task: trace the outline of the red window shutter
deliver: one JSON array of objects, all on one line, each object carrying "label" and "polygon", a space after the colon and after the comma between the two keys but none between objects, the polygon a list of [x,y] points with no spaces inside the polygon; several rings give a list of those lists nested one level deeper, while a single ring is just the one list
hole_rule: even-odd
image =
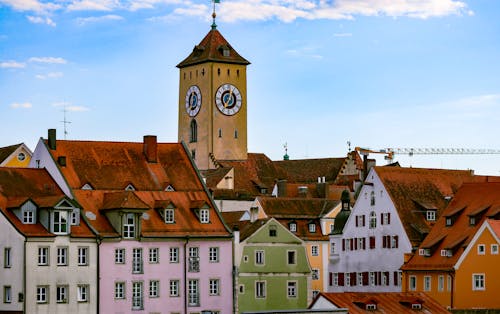
[{"label": "red window shutter", "polygon": [[340,286],[344,286],[344,273],[338,273],[338,285]]},{"label": "red window shutter", "polygon": [[354,217],[356,218],[355,221],[355,226],[358,227],[358,218],[359,216]]},{"label": "red window shutter", "polygon": [[399,242],[398,244],[399,240],[398,242],[399,238],[398,240],[398,235],[396,235],[394,236],[395,242],[395,247],[398,248],[399,246]]},{"label": "red window shutter", "polygon": [[381,285],[382,281],[381,279],[382,273],[380,272],[375,273],[377,274],[378,285]]},{"label": "red window shutter", "polygon": [[353,240],[355,239],[351,238],[350,241],[350,249],[351,251],[354,250],[354,241]]},{"label": "red window shutter", "polygon": [[342,239],[342,251],[345,251],[345,239]]},{"label": "red window shutter", "polygon": [[365,226],[365,215],[363,215],[362,218],[362,226]]},{"label": "red window shutter", "polygon": [[390,285],[389,276],[389,272],[385,272],[384,275],[386,280],[385,281],[387,286]]},{"label": "red window shutter", "polygon": [[383,220],[384,216],[383,218],[384,214],[385,213],[381,213],[380,216],[381,225],[385,224],[384,223],[384,218]]},{"label": "red window shutter", "polygon": [[329,272],[329,286],[332,286],[333,284],[333,273],[331,272]]},{"label": "red window shutter", "polygon": [[362,274],[363,282],[363,286],[367,286],[369,283],[369,273],[367,272],[363,272]]},{"label": "red window shutter", "polygon": [[375,242],[375,238],[374,236],[370,236],[370,249],[375,249],[376,244]]},{"label": "red window shutter", "polygon": [[379,284],[379,272],[375,272],[375,286],[378,286]]},{"label": "red window shutter", "polygon": [[350,285],[352,286],[356,286],[357,284],[357,276],[356,278],[357,273],[356,272],[352,272],[351,274],[350,272]]},{"label": "red window shutter", "polygon": [[355,238],[354,241],[354,249],[357,250],[358,248],[358,238]]},{"label": "red window shutter", "polygon": [[387,215],[388,219],[386,220],[388,220],[388,224],[390,224],[391,217],[390,216],[390,212],[388,212]]},{"label": "red window shutter", "polygon": [[382,247],[385,248],[386,248],[386,236],[383,236],[382,239],[382,243],[383,243]]},{"label": "red window shutter", "polygon": [[398,273],[399,272],[395,271],[393,273],[393,280],[394,286],[397,286],[398,284]]},{"label": "red window shutter", "polygon": [[366,238],[363,238],[362,241],[362,247],[363,245],[362,249],[365,250],[366,248]]}]

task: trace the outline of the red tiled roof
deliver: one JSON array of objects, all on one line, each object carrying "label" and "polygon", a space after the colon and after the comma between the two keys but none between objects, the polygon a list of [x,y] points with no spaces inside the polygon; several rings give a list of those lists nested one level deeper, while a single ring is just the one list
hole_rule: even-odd
[{"label": "red tiled roof", "polygon": [[490,220],[489,218],[488,222],[492,228],[498,238],[500,238],[500,220]]},{"label": "red tiled roof", "polygon": [[320,218],[326,214],[339,204],[340,201],[336,200],[318,199],[288,198],[282,197],[278,198],[272,197],[258,197],[257,200],[261,205],[266,215],[277,219],[280,218],[305,218],[309,219]]},{"label": "red tiled roof", "polygon": [[[323,297],[335,305],[340,308],[347,308],[350,314],[373,313],[416,313],[416,311],[410,306],[413,302],[421,304],[422,308],[417,313],[433,313],[431,314],[445,313],[449,313],[445,308],[432,298],[424,293],[420,292],[395,292],[367,293],[357,292],[329,293],[321,292],[315,299]],[[376,310],[366,310],[366,304],[376,304]]]},{"label": "red tiled roof", "polygon": [[104,200],[102,205],[101,210],[129,209],[142,209],[146,210],[150,207],[142,201],[142,200],[138,198],[134,192],[130,191],[117,191],[115,192],[109,192],[104,195]]},{"label": "red tiled roof", "polygon": [[58,166],[70,187],[74,189],[79,189],[86,184],[90,184],[95,190],[123,190],[126,185],[130,183],[138,190],[155,191],[163,191],[166,183],[171,184],[176,191],[195,190],[203,189],[201,182],[193,178],[197,177],[196,171],[191,162],[182,145],[178,143],[157,143],[157,162],[147,162],[144,152],[144,143],[81,141],[74,141],[58,140],[56,150],[49,150],[55,160],[62,156],[66,157],[66,166]]},{"label": "red tiled roof", "polygon": [[[247,65],[251,63],[239,55],[217,29],[211,29],[199,44],[195,46],[193,50],[189,56],[177,65],[178,68],[182,68],[188,66],[206,62],[210,62],[229,63]],[[229,52],[229,55],[224,55],[223,50],[228,48]]]},{"label": "red tiled roof", "polygon": [[[464,183],[445,210],[421,245],[421,247],[428,247],[438,239],[444,238],[435,248],[430,256],[421,256],[417,254],[413,255],[409,261],[401,268],[404,270],[451,270],[461,256],[469,242],[475,234],[482,223],[500,204],[500,182],[487,182],[485,183]],[[479,212],[482,216],[477,218],[474,225],[470,225],[470,213],[478,213],[478,209],[484,209],[485,207],[489,208],[485,211]],[[459,213],[455,220],[451,226],[446,226],[446,220],[450,213]],[[454,251],[452,257],[441,256],[440,251],[443,249],[450,249]],[[462,210],[457,212],[457,208]]]},{"label": "red tiled roof", "polygon": [[[12,211],[12,208],[17,208],[23,205],[26,201],[31,200],[40,208],[55,206],[60,201],[66,197],[65,195],[45,169],[19,168],[1,168],[0,169],[0,194],[4,196],[0,200],[0,209],[18,231],[26,236],[37,237],[54,237],[41,223],[31,224],[23,224]],[[79,226],[71,226],[71,237],[94,237],[93,233],[83,220]]]},{"label": "red tiled roof", "polygon": [[383,167],[376,166],[374,169],[382,181],[398,212],[400,218],[413,247],[418,247],[426,234],[430,231],[432,224],[426,220],[425,210],[432,206],[437,210],[436,217],[439,217],[446,206],[448,202],[445,197],[453,196],[463,183],[468,182],[485,182],[487,177],[474,176],[471,171],[415,168]]},{"label": "red tiled roof", "polygon": [[[292,222],[296,224],[296,231],[292,233],[303,240],[308,241],[328,241],[330,236],[322,234],[321,226],[319,218],[313,219],[284,219],[280,218],[282,219],[277,219],[285,228],[289,230],[289,226]],[[309,226],[312,222],[315,226],[315,232],[310,232]]]},{"label": "red tiled roof", "polygon": [[334,182],[346,158],[342,157],[343,158],[332,158],[312,159],[290,160],[273,161],[276,165],[284,169],[287,173],[287,180],[292,183],[313,183],[318,181],[318,177],[325,177],[326,182]]}]

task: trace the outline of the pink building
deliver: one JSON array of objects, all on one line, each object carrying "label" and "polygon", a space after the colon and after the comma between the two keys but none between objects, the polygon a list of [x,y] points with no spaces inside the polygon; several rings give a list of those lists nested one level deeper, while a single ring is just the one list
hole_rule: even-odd
[{"label": "pink building", "polygon": [[155,136],[144,136],[144,143],[74,141],[56,141],[54,132],[49,130],[49,139],[39,141],[32,160],[32,166],[46,167],[58,183],[82,205],[82,217],[99,237],[99,313],[199,313],[203,311],[210,313],[233,313],[232,234],[224,223],[185,147],[181,144],[171,144],[157,143]]}]

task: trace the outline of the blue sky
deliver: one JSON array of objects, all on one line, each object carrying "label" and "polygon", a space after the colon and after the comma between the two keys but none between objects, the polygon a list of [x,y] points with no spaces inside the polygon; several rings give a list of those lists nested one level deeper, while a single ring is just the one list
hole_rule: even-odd
[{"label": "blue sky", "polygon": [[[252,63],[248,68],[248,99],[249,151],[265,153],[273,159],[281,159],[284,153],[283,144],[287,142],[289,155],[294,159],[345,156],[348,140],[352,145],[380,149],[391,147],[431,147],[500,148],[500,2],[488,0],[393,0],[222,0],[217,7],[217,27],[239,53]],[[154,134],[163,142],[177,141],[178,85],[178,69],[174,66],[185,58],[210,29],[211,1],[147,0],[0,0],[0,147],[23,142],[33,149],[38,139],[46,136],[48,128],[58,128],[58,137],[63,138],[63,107],[67,108],[68,139],[89,140],[141,141],[144,134]],[[500,155],[412,156],[396,155],[403,166],[472,169],[481,174],[500,175]]]}]

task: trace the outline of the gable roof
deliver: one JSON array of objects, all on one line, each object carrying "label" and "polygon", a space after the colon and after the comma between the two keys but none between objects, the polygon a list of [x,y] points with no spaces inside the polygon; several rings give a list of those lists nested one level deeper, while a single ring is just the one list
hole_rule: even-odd
[{"label": "gable roof", "polygon": [[[449,313],[446,309],[435,300],[424,293],[420,292],[394,292],[372,293],[353,292],[333,293],[329,293],[321,292],[313,301],[309,307],[310,309],[318,299],[323,298],[330,302],[337,307],[343,308],[347,308],[349,313],[355,314],[368,313],[416,313],[415,309],[412,309],[411,304],[421,304],[422,308],[417,312],[420,313]],[[376,304],[376,310],[366,310],[366,304]]]},{"label": "gable roof", "polygon": [[272,197],[264,197],[260,196],[257,199],[267,216],[278,218],[290,218],[288,219],[297,218],[309,219],[320,218],[328,213],[336,207],[340,202],[339,200],[317,199],[290,198],[282,197],[278,198]]},{"label": "gable roof", "polygon": [[[431,256],[421,256],[417,254],[413,255],[407,263],[402,266],[402,270],[452,270],[474,235],[476,234],[482,223],[500,204],[500,182],[487,182],[485,183],[464,183],[436,223],[429,234],[421,244],[422,248],[432,248]],[[482,212],[481,218],[473,225],[470,224],[470,214],[485,207],[489,208]],[[454,223],[450,226],[445,225],[449,213],[458,213],[458,216],[454,217]],[[441,256],[440,251],[449,249],[453,251],[452,257]],[[462,210],[457,212],[457,208]]]},{"label": "gable roof", "polygon": [[[396,209],[400,218],[406,233],[413,247],[418,247],[423,239],[429,232],[434,222],[426,221],[425,210],[431,207],[436,210],[436,217],[439,217],[446,206],[450,197],[453,197],[462,184],[466,182],[485,182],[487,178],[479,176],[474,176],[472,171],[416,168],[386,167],[377,166],[373,168],[382,182]],[[367,179],[368,183],[372,177],[368,177]]]},{"label": "gable roof", "polygon": [[[38,208],[53,207],[57,205],[60,201],[67,198],[63,192],[45,169],[21,168],[8,168],[0,167],[0,205],[0,210],[5,216],[19,232],[26,236],[39,237],[54,237],[40,222],[33,224],[24,224],[14,213],[12,209],[20,207],[28,201],[32,201]],[[79,226],[71,226],[71,237],[93,237],[94,235],[86,223],[81,220]],[[68,199],[69,203],[74,201]]]},{"label": "gable roof", "polygon": [[318,181],[318,177],[325,177],[325,181],[330,183],[335,181],[340,170],[345,160],[344,156],[341,158],[332,158],[310,159],[286,160],[274,161],[275,164],[285,170],[287,174],[287,180],[294,183],[313,183]]},{"label": "gable roof", "polygon": [[[207,34],[198,45],[195,46],[189,56],[177,65],[178,69],[192,65],[208,62],[212,62],[227,63],[247,65],[251,63],[239,55],[217,29],[213,28]],[[229,54],[225,55],[223,52],[224,49],[229,50]]]},{"label": "gable roof", "polygon": [[16,151],[16,149],[22,145],[22,143],[18,144],[17,144],[0,148],[0,164],[6,160],[10,155]]},{"label": "gable roof", "polygon": [[67,182],[72,189],[80,189],[86,184],[90,184],[95,190],[123,190],[128,184],[132,184],[137,190],[156,191],[163,191],[167,183],[173,185],[176,191],[197,190],[203,190],[203,186],[191,161],[182,144],[178,143],[157,143],[157,162],[148,162],[144,151],[146,143],[138,142],[80,141],[57,140],[56,150],[46,147],[56,162],[61,156],[66,158],[66,166],[59,165],[59,169]]}]

